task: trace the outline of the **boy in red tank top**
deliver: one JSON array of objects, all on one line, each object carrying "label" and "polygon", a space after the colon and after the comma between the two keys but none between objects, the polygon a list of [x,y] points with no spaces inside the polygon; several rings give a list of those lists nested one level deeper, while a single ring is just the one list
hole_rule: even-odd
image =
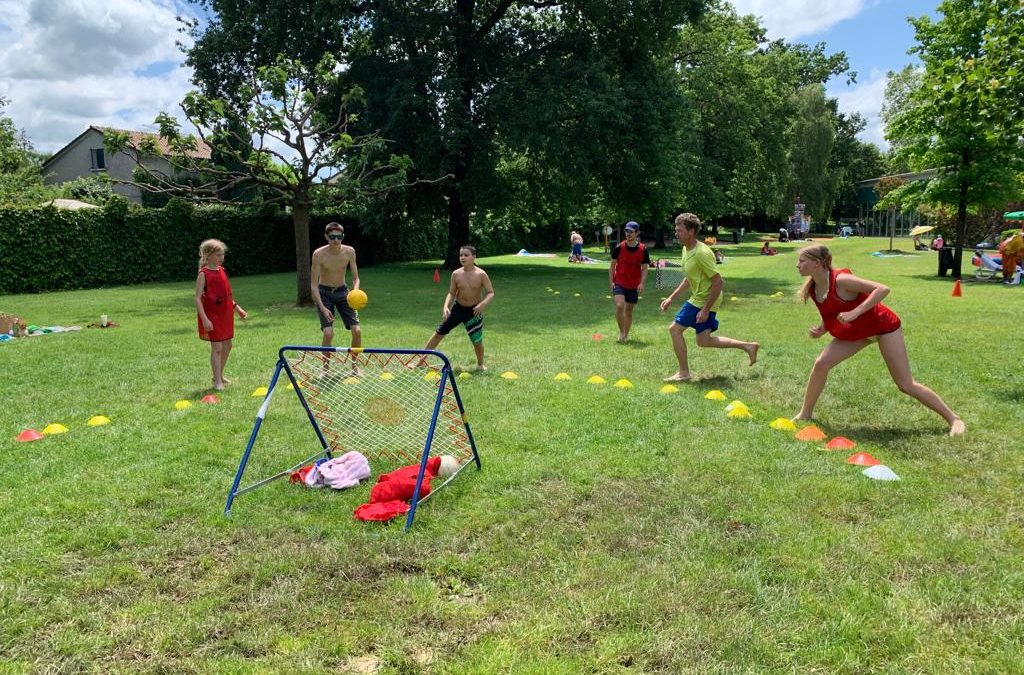
[{"label": "boy in red tank top", "polygon": [[949,436],[964,434],[965,425],[935,392],[912,377],[899,317],[880,301],[890,293],[885,285],[856,277],[847,269],[833,269],[831,253],[825,246],[811,246],[802,250],[798,258],[797,268],[801,275],[808,277],[799,294],[805,301],[811,297],[819,311],[823,322],[807,331],[813,339],[829,333],[833,338],[816,360],[809,377],[802,406],[793,420],[810,420],[831,369],[872,343],[876,342],[893,380],[900,390],[943,417],[949,426]]}]

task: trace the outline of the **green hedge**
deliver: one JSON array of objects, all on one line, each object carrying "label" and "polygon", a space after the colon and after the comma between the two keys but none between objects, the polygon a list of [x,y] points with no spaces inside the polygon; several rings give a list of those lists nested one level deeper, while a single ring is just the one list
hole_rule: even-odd
[{"label": "green hedge", "polygon": [[0,209],[0,293],[22,293],[193,279],[198,267],[198,245],[204,239],[213,237],[224,241],[229,249],[226,267],[233,276],[295,270],[293,228],[290,217],[283,215],[266,216],[225,207],[194,208],[180,201],[173,201],[163,209],[129,210],[125,201],[116,199],[101,209],[63,210],[47,207]]}]

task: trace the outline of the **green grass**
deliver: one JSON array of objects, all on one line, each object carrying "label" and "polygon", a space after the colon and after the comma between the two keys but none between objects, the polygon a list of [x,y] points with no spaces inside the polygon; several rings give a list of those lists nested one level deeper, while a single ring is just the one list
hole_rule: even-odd
[{"label": "green grass", "polygon": [[[658,390],[675,366],[657,293],[650,289],[637,309],[633,343],[617,346],[606,269],[550,259],[506,257],[480,260],[497,288],[485,325],[490,373],[459,382],[484,463],[483,472],[468,471],[420,511],[414,530],[355,522],[350,513],[368,495],[366,485],[343,493],[307,492],[281,481],[238,499],[231,520],[222,516],[223,501],[259,405],[249,392],[268,381],[279,345],[319,342],[315,312],[291,307],[295,283],[290,275],[234,278],[235,296],[252,314],[238,329],[227,373],[235,379],[219,405],[174,411],[175,400],[200,397],[209,381],[208,346],[196,338],[191,284],[169,284],[0,298],[0,308],[39,324],[84,325],[106,312],[121,328],[33,338],[0,345],[4,392],[0,426],[0,671],[510,673],[849,672],[1021,672],[1024,593],[1020,438],[1024,392],[1019,367],[1021,289],[966,282],[963,299],[950,298],[951,281],[936,279],[934,254],[881,260],[867,255],[887,240],[836,241],[836,262],[891,286],[890,304],[903,318],[913,370],[965,419],[969,433],[951,441],[941,419],[897,391],[874,347],[837,369],[816,412],[827,432],[850,437],[901,475],[899,483],[875,483],[844,463],[845,453],[826,453],[767,427],[770,419],[795,413],[811,363],[825,343],[805,336],[817,313],[796,300],[795,245],[781,244],[778,258],[759,258],[756,242],[727,248],[721,334],[762,342],[761,361],[753,368],[734,350],[690,350],[695,382],[668,396]],[[362,272],[371,303],[362,314],[366,346],[422,346],[436,325],[446,284],[431,284],[431,264],[369,268]],[[254,455],[253,472],[277,470],[316,450],[315,438],[289,394],[276,396]],[[721,404],[702,398],[713,387],[749,404],[754,420],[728,420]],[[17,432],[62,421],[71,432],[28,445],[13,442]],[[469,341],[456,331],[440,346],[459,365],[473,363]],[[112,417],[110,427],[84,426],[95,413]],[[623,376],[636,385],[631,391],[609,386]],[[604,387],[584,383],[594,373],[609,381]],[[552,381],[560,370],[573,375],[570,382]]]}]

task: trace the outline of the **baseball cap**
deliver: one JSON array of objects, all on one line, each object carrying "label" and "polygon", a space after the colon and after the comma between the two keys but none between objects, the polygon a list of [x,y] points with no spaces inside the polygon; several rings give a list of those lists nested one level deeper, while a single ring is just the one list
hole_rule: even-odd
[{"label": "baseball cap", "polygon": [[639,224],[634,221],[630,221],[625,224],[624,229],[627,231],[638,231],[640,228]]}]

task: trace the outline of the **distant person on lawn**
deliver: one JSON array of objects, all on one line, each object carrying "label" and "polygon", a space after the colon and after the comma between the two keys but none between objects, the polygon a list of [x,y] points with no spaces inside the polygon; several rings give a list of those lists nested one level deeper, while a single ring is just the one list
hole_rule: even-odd
[{"label": "distant person on lawn", "polygon": [[677,314],[669,330],[678,364],[677,372],[666,378],[665,382],[682,382],[690,379],[686,346],[683,334],[687,328],[693,328],[696,335],[696,345],[703,347],[740,349],[748,354],[750,366],[756,363],[760,343],[741,341],[726,337],[716,337],[711,334],[719,329],[717,313],[722,301],[723,281],[715,266],[715,257],[710,247],[698,240],[701,224],[697,216],[691,213],[682,213],[675,218],[676,235],[683,247],[682,260],[685,275],[683,281],[659,306],[662,311],[667,310],[678,296],[689,288],[691,295]]},{"label": "distant person on lawn", "polygon": [[902,392],[915,398],[944,419],[949,426],[949,436],[964,434],[965,425],[935,392],[915,380],[912,376],[899,316],[880,302],[890,293],[885,285],[853,276],[848,269],[833,269],[831,253],[827,247],[818,245],[805,248],[799,254],[797,268],[801,275],[807,277],[799,295],[805,300],[812,298],[823,320],[807,332],[814,339],[830,333],[833,339],[816,359],[809,377],[802,406],[793,420],[810,420],[817,401],[824,388],[830,370],[872,343],[876,342],[892,378]]}]

